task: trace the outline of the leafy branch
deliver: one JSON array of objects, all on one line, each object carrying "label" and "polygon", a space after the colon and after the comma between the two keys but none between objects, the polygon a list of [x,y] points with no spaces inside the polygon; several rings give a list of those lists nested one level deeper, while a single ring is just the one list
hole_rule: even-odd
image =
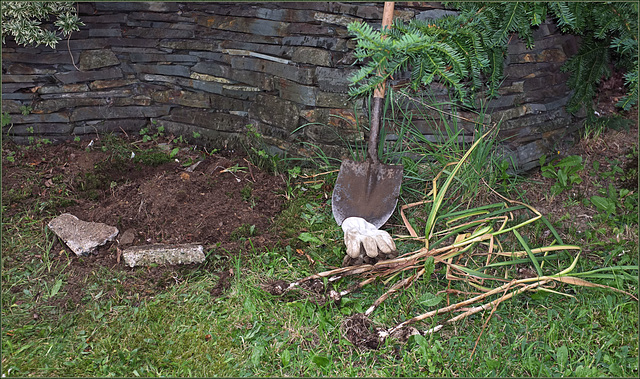
[{"label": "leafy branch", "polygon": [[[74,31],[79,31],[79,27],[84,25],[80,20],[73,2],[54,1],[44,2],[3,1],[0,6],[2,43],[5,43],[6,36],[13,36],[18,45],[29,46],[38,46],[42,44],[54,48],[61,39],[59,35],[69,36]],[[43,25],[43,21],[47,23],[52,16],[56,18],[52,25]],[[55,27],[57,31],[51,30]]]},{"label": "leafy branch", "polygon": [[451,89],[455,97],[466,105],[472,105],[475,92],[482,91],[485,84],[488,97],[497,97],[497,91],[503,78],[503,64],[508,42],[515,32],[531,49],[534,45],[532,31],[550,15],[555,20],[561,31],[582,36],[583,40],[578,53],[567,61],[562,70],[572,73],[567,85],[575,91],[568,105],[568,111],[575,112],[583,105],[590,109],[598,82],[610,75],[609,65],[615,56],[618,67],[626,71],[625,83],[629,93],[616,104],[626,110],[637,104],[638,92],[638,4],[629,2],[611,3],[577,2],[479,2],[445,3],[459,10],[459,14],[438,19],[412,20],[407,23],[396,19],[391,29],[381,32],[362,22],[351,23],[347,28],[357,42],[355,58],[363,64],[351,79],[350,96],[358,96],[368,94],[381,83],[401,73],[410,71],[410,88],[415,89],[437,82]]}]

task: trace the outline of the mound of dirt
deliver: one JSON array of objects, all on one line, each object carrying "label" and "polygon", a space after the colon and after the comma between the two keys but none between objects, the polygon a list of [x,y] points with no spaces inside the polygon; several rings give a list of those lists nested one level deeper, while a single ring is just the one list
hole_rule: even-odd
[{"label": "mound of dirt", "polygon": [[[135,153],[110,150],[111,145],[98,143],[87,149],[87,142],[71,142],[60,145],[22,148],[5,141],[3,148],[2,190],[4,214],[3,218],[47,204],[45,214],[49,215],[40,220],[43,228],[51,219],[63,213],[70,213],[85,221],[98,222],[117,227],[120,233],[114,242],[101,247],[91,256],[77,257],[56,239],[52,248],[55,258],[69,275],[66,296],[57,298],[56,304],[64,309],[73,309],[87,300],[86,287],[93,277],[107,269],[118,285],[106,289],[103,296],[139,298],[152,295],[202,270],[215,273],[219,280],[210,290],[212,295],[219,296],[225,291],[233,274],[229,258],[238,254],[253,254],[282,242],[279,232],[272,226],[274,217],[281,212],[285,202],[283,191],[285,184],[284,178],[258,169],[241,154],[230,152],[208,154],[183,146],[175,156],[168,151],[153,151],[149,149],[156,141],[143,146],[139,142]],[[216,257],[200,265],[140,267],[132,269],[126,266],[121,258],[121,252],[127,246],[162,244],[196,243],[204,245],[206,254]],[[30,260],[32,256],[15,256],[12,266]],[[14,154],[14,159],[6,158]]]}]

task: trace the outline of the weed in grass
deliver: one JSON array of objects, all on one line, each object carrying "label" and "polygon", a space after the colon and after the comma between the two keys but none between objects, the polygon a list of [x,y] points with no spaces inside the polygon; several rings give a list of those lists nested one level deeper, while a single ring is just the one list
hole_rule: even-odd
[{"label": "weed in grass", "polygon": [[233,241],[242,241],[257,234],[256,227],[255,225],[243,224],[232,232],[229,238]]},{"label": "weed in grass", "polygon": [[580,176],[580,172],[583,170],[582,157],[578,156],[569,156],[562,159],[556,163],[552,162],[546,163],[547,156],[543,155],[540,159],[540,163],[542,174],[545,177],[556,179],[556,181],[551,188],[552,195],[557,195],[561,192],[571,188],[575,184],[583,182]]}]

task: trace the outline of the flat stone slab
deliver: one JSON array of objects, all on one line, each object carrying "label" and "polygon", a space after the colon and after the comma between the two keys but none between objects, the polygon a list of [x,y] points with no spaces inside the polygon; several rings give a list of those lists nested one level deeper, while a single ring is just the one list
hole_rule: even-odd
[{"label": "flat stone slab", "polygon": [[48,227],[78,256],[87,255],[95,251],[98,246],[101,246],[114,239],[119,232],[117,228],[103,223],[90,222],[82,221],[72,214],[66,213],[55,218],[49,222]]},{"label": "flat stone slab", "polygon": [[125,264],[131,267],[140,266],[147,266],[151,264],[169,264],[174,265],[179,264],[202,263],[205,259],[203,245],[191,244],[169,245],[156,244],[152,245],[136,246],[123,250],[122,254]]}]

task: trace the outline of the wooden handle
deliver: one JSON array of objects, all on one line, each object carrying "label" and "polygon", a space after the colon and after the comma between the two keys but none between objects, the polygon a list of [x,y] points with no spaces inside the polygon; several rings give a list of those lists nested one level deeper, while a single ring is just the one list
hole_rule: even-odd
[{"label": "wooden handle", "polygon": [[[385,82],[383,81],[374,91],[374,96],[372,104],[370,135],[368,145],[368,156],[371,161],[375,163],[379,163],[378,156],[378,146],[379,133],[382,115],[382,105],[385,92]],[[394,2],[385,2],[384,7],[382,21],[382,31],[386,28],[390,28],[392,24],[394,7]]]},{"label": "wooden handle", "polygon": [[[394,8],[395,2],[385,2],[384,5],[382,20],[382,26],[381,30],[387,29],[391,27],[393,19]],[[383,98],[385,91],[385,82],[382,82],[374,91],[374,97]]]}]

